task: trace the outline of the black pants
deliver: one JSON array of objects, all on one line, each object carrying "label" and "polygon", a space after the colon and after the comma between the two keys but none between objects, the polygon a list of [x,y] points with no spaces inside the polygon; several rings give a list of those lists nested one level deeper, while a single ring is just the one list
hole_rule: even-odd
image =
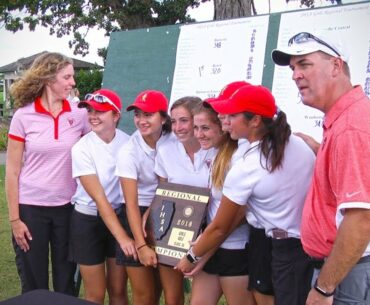
[{"label": "black pants", "polygon": [[70,221],[71,213],[73,209],[71,204],[55,207],[44,207],[20,204],[19,207],[20,218],[27,226],[32,236],[32,240],[28,242],[30,246],[30,250],[26,252],[22,251],[16,243],[13,236],[13,244],[16,256],[16,262],[18,273],[21,279],[22,293],[37,289],[49,289],[49,245],[51,251],[50,255],[51,259],[53,282],[53,287],[55,291],[71,295],[74,295],[74,283],[73,278],[76,266],[68,261],[68,245]]},{"label": "black pants", "polygon": [[305,305],[308,294],[311,288],[311,281],[313,273],[313,267],[308,257],[304,252],[301,244],[300,239],[292,238],[286,239],[272,239],[272,275],[275,298],[275,305]]}]

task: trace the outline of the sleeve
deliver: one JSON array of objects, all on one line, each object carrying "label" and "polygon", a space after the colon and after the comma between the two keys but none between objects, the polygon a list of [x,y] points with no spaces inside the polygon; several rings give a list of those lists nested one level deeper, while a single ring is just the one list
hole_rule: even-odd
[{"label": "sleeve", "polygon": [[115,175],[120,177],[134,179],[138,180],[139,167],[138,165],[140,161],[138,160],[138,156],[135,156],[135,152],[126,145],[121,148],[121,149],[118,155],[117,163],[116,168]]},{"label": "sleeve", "polygon": [[21,123],[25,120],[22,120],[22,107],[15,112],[10,124],[9,130],[8,137],[14,140],[21,142],[25,142],[26,136],[26,132],[23,123]]},{"label": "sleeve", "polygon": [[260,178],[260,172],[259,167],[253,167],[251,163],[247,163],[242,158],[235,163],[227,174],[222,191],[223,195],[229,199],[237,204],[242,205],[246,205],[253,191],[254,186],[259,182]]},{"label": "sleeve", "polygon": [[154,170],[157,176],[168,179],[168,175],[165,168],[165,164],[163,159],[161,155],[165,153],[160,149],[159,149],[156,155],[155,161],[155,165]]},{"label": "sleeve", "polygon": [[334,157],[331,161],[331,183],[333,187],[333,190],[337,197],[338,206],[336,207],[340,210],[347,208],[363,208],[370,209],[370,172],[368,169],[368,164],[370,164],[370,135],[362,131],[355,130],[351,130],[341,134],[335,141],[334,150]]},{"label": "sleeve", "polygon": [[82,176],[88,175],[97,174],[96,170],[95,163],[89,149],[88,145],[86,145],[86,142],[83,136],[72,148],[72,174],[73,178],[76,178]]}]

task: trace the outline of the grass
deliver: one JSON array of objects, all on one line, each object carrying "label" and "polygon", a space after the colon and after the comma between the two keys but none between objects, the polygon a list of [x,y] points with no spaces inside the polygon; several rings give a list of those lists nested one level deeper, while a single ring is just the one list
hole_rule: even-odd
[{"label": "grass", "polygon": [[1,164],[0,169],[0,250],[0,300],[7,299],[14,296],[19,295],[20,291],[19,279],[17,274],[16,269],[13,250],[11,242],[11,235],[10,228],[8,220],[8,211],[6,202],[5,197],[4,180],[5,172],[5,166]]},{"label": "grass", "polygon": [[[5,176],[5,166],[0,164],[0,301],[11,298],[20,294],[20,283],[16,269],[13,248],[11,242],[11,231],[8,219],[8,212],[5,194],[4,178]],[[223,297],[218,304],[223,305],[227,304],[226,303]],[[190,295],[186,295],[186,304],[189,304]],[[83,292],[83,288],[81,284],[81,290],[80,295],[82,298]],[[161,303],[163,305],[164,303],[163,298],[162,296]],[[108,298],[106,298],[105,304],[108,304]]]},{"label": "grass", "polygon": [[0,123],[0,151],[5,151],[7,147],[8,133],[8,126]]}]

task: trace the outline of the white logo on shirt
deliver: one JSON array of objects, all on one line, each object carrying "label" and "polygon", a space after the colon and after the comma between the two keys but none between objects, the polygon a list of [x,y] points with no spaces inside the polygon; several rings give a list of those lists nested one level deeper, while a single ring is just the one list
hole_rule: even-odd
[{"label": "white logo on shirt", "polygon": [[356,192],[348,193],[347,191],[346,196],[346,198],[350,198],[362,192],[358,191]]}]

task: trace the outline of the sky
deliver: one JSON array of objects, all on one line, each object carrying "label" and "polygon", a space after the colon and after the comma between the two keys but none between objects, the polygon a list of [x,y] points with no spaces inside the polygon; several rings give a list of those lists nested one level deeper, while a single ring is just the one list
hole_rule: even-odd
[{"label": "sky", "polygon": [[[107,47],[109,43],[109,37],[104,36],[104,31],[100,31],[92,29],[87,34],[86,39],[90,45],[89,54],[84,57],[73,54],[73,50],[68,47],[68,42],[71,38],[66,36],[59,38],[49,35],[49,29],[38,27],[33,33],[26,29],[13,33],[4,29],[0,27],[0,67],[13,62],[21,58],[33,55],[43,51],[55,51],[60,52],[70,57],[79,59],[93,63],[103,64],[102,60],[97,54],[97,49]],[[200,7],[189,11],[191,16],[198,21],[205,21],[212,20],[213,16],[213,1],[202,3]],[[299,0],[290,0],[290,3],[287,5],[285,0],[270,0],[271,4],[271,12],[285,11],[299,8]],[[268,4],[268,0],[255,0],[257,10],[258,14],[264,14],[269,13]],[[316,0],[318,5],[326,0]]]}]

